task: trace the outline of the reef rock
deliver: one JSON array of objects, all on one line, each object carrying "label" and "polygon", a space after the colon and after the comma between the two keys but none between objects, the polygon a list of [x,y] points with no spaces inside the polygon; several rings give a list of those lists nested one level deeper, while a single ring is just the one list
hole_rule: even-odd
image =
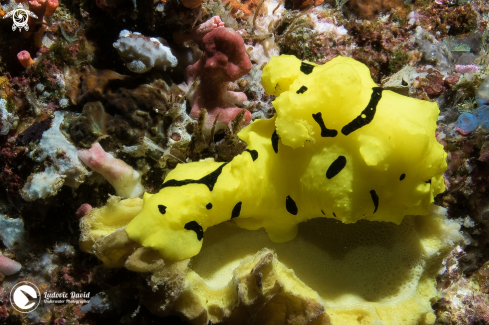
[{"label": "reef rock", "polygon": [[87,169],[82,164],[77,155],[78,150],[74,145],[69,142],[61,131],[60,127],[67,112],[57,111],[52,122],[52,126],[42,134],[42,137],[36,150],[31,153],[31,157],[38,163],[50,161],[50,165],[42,172],[32,174],[27,181],[21,192],[22,198],[27,201],[32,201],[55,195],[62,186],[65,185],[76,188],[85,181],[85,177],[90,174]]}]

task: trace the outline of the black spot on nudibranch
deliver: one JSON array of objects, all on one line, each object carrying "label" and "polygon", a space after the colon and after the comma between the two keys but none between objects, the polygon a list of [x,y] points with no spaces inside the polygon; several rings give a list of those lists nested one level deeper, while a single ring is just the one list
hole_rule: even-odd
[{"label": "black spot on nudibranch", "polygon": [[241,216],[240,215],[242,203],[241,201],[237,203],[234,207],[231,214],[231,219]]},{"label": "black spot on nudibranch", "polygon": [[309,89],[305,86],[301,86],[299,90],[296,91],[297,94],[302,94]]},{"label": "black spot on nudibranch", "polygon": [[201,184],[205,185],[210,189],[208,190],[212,191],[216,183],[218,178],[221,174],[222,170],[228,163],[224,163],[220,166],[214,171],[198,180],[193,180],[189,179],[185,180],[170,180],[162,184],[161,189],[162,189],[166,187],[175,187],[182,186],[190,184]]},{"label": "black spot on nudibranch", "polygon": [[249,152],[251,156],[253,161],[255,161],[258,157],[258,152],[256,150],[252,150],[246,149],[243,151]]},{"label": "black spot on nudibranch", "polygon": [[289,196],[287,196],[286,199],[286,209],[289,213],[293,215],[297,215],[298,211],[297,205],[296,204],[294,200]]},{"label": "black spot on nudibranch", "polygon": [[331,129],[329,129],[326,127],[322,118],[322,114],[323,113],[319,112],[315,114],[312,114],[313,119],[317,122],[321,129],[321,137],[334,137],[338,134],[337,130]]},{"label": "black spot on nudibranch", "polygon": [[349,123],[342,128],[341,132],[346,136],[364,126],[370,123],[373,119],[375,115],[377,106],[382,97],[382,87],[373,87],[371,97],[369,102],[366,108],[354,119]]},{"label": "black spot on nudibranch", "polygon": [[346,158],[343,156],[339,156],[329,167],[326,173],[326,177],[329,179],[330,179],[337,175],[346,165]]},{"label": "black spot on nudibranch", "polygon": [[324,216],[325,214],[325,213],[322,209],[321,211]]},{"label": "black spot on nudibranch", "polygon": [[303,62],[301,62],[301,66],[300,69],[303,73],[307,75],[313,72],[314,66],[310,64]]},{"label": "black spot on nudibranch", "polygon": [[271,139],[272,145],[272,147],[275,153],[278,153],[278,145],[279,137],[276,131],[277,130],[275,130],[272,135]]},{"label": "black spot on nudibranch", "polygon": [[213,206],[212,203],[208,203],[206,206],[206,207],[208,210],[212,209]]},{"label": "black spot on nudibranch", "polygon": [[406,175],[403,173],[400,177],[400,181],[404,180]]},{"label": "black spot on nudibranch", "polygon": [[378,208],[379,202],[379,198],[376,193],[375,190],[371,190],[370,193],[375,208],[373,214],[375,214]]},{"label": "black spot on nudibranch", "polygon": [[195,232],[197,234],[197,238],[199,241],[203,239],[203,233],[204,235],[203,229],[196,221],[193,221],[186,223],[184,227],[187,230],[191,230]]},{"label": "black spot on nudibranch", "polygon": [[165,214],[166,213],[166,209],[167,207],[163,205],[158,205],[159,212],[162,214]]},{"label": "black spot on nudibranch", "polygon": [[333,211],[333,216],[336,218],[337,217],[335,213]]}]

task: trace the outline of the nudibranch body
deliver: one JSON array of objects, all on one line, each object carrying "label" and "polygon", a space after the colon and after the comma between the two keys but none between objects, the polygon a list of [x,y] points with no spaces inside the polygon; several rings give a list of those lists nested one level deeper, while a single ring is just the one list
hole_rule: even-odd
[{"label": "nudibranch body", "polygon": [[159,251],[164,258],[178,260],[194,256],[200,251],[205,230],[210,226],[232,219],[241,227],[252,230],[263,227],[273,242],[285,242],[296,237],[299,222],[318,217],[335,218],[345,223],[352,223],[362,219],[400,223],[405,215],[427,214],[434,197],[445,189],[442,174],[446,170],[445,152],[435,138],[436,122],[439,111],[435,103],[409,98],[381,88],[374,83],[366,66],[350,58],[338,57],[321,66],[305,63],[292,56],[274,57],[264,69],[262,81],[267,93],[278,96],[273,104],[278,114],[272,119],[255,121],[238,134],[248,145],[247,150],[228,163],[204,161],[178,165],[167,177],[158,194],[144,194],[144,208],[125,229],[129,237],[143,245]]}]

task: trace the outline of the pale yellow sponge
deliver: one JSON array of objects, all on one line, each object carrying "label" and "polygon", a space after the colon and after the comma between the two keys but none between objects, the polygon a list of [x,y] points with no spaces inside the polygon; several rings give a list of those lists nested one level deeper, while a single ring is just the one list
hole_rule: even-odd
[{"label": "pale yellow sponge", "polygon": [[[104,262],[105,266],[112,267],[120,267],[124,265],[125,259],[132,250],[128,247],[136,244],[128,239],[124,229],[127,224],[143,209],[143,200],[139,198],[135,198],[123,200],[120,197],[112,196],[104,207],[91,209],[84,217],[80,219],[80,228],[81,232],[80,241],[80,247],[82,251],[95,254]],[[105,249],[109,246],[109,252]]]},{"label": "pale yellow sponge", "polygon": [[[90,234],[90,229],[97,231],[100,227],[84,227],[85,237],[94,239],[91,248],[85,240],[85,251],[94,253],[108,266],[124,266],[130,270],[152,274],[149,285],[154,289],[141,296],[150,312],[163,316],[177,313],[193,324],[223,324],[370,325],[427,325],[436,322],[431,306],[441,295],[436,290],[436,277],[444,258],[453,247],[463,240],[459,223],[447,219],[445,209],[432,205],[428,216],[406,216],[400,224],[362,220],[356,223],[345,224],[333,219],[317,218],[301,223],[295,239],[285,243],[272,243],[264,230],[249,231],[238,227],[233,222],[225,222],[210,228],[206,233],[206,240],[200,253],[193,258],[175,262],[163,259],[152,249],[139,247],[123,236],[120,228],[111,234]],[[110,218],[109,211],[117,212],[125,222],[136,216],[138,203],[133,200],[118,200],[114,198],[109,203],[110,209],[98,208],[91,214]],[[87,216],[82,219],[85,225],[103,220]]]},{"label": "pale yellow sponge", "polygon": [[209,227],[231,219],[241,227],[248,229],[264,228],[272,241],[279,243],[289,241],[296,236],[299,223],[317,217],[333,218],[349,224],[363,219],[374,221],[386,221],[399,224],[405,215],[426,214],[436,195],[445,189],[442,174],[446,170],[445,152],[435,137],[436,123],[439,111],[436,103],[409,98],[378,87],[371,79],[369,69],[363,64],[350,58],[338,57],[321,66],[305,63],[292,56],[274,57],[264,69],[262,81],[267,91],[278,96],[273,104],[278,114],[272,119],[255,121],[238,134],[248,145],[247,150],[228,163],[208,162],[196,162],[178,165],[167,177],[158,195],[144,194],[144,208],[125,229],[129,238],[146,247],[157,250],[165,259],[178,260],[189,258],[199,253],[205,232]]},{"label": "pale yellow sponge", "polygon": [[[209,229],[201,253],[191,260],[191,269],[186,277],[188,295],[186,300],[179,303],[183,307],[187,301],[186,311],[187,315],[207,313],[214,324],[222,320],[212,311],[217,310],[230,310],[228,317],[232,317],[232,310],[238,305],[249,305],[254,298],[261,302],[260,310],[274,320],[263,324],[323,324],[346,325],[423,325],[434,324],[435,316],[431,306],[441,295],[436,289],[436,277],[444,258],[456,243],[463,240],[457,223],[447,219],[445,209],[432,205],[428,216],[406,216],[400,225],[383,222],[360,221],[354,224],[346,224],[330,219],[314,219],[300,224],[298,236],[294,240],[280,244],[271,242],[264,231],[247,231],[239,228],[230,223],[224,223]],[[316,322],[305,319],[295,323],[288,319],[281,319],[288,314],[307,314],[307,310],[318,301],[330,322]],[[272,267],[267,268],[256,264],[259,257],[266,258],[267,251],[257,252],[263,247],[274,252]],[[281,302],[270,301],[267,306],[262,295],[282,295]],[[253,280],[245,284],[246,274],[254,275]],[[300,298],[301,306],[296,308],[293,303]],[[252,287],[260,282],[259,289]]]}]

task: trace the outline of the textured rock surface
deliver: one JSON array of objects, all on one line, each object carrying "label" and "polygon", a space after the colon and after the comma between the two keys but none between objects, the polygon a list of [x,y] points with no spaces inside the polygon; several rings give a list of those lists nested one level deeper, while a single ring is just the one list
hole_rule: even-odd
[{"label": "textured rock surface", "polygon": [[126,67],[131,71],[137,73],[144,73],[154,68],[160,70],[164,70],[177,66],[177,58],[172,53],[165,40],[161,38],[146,37],[136,32],[131,32],[127,30],[122,30],[119,35],[119,38],[113,45],[116,49],[123,60],[127,62]]}]

